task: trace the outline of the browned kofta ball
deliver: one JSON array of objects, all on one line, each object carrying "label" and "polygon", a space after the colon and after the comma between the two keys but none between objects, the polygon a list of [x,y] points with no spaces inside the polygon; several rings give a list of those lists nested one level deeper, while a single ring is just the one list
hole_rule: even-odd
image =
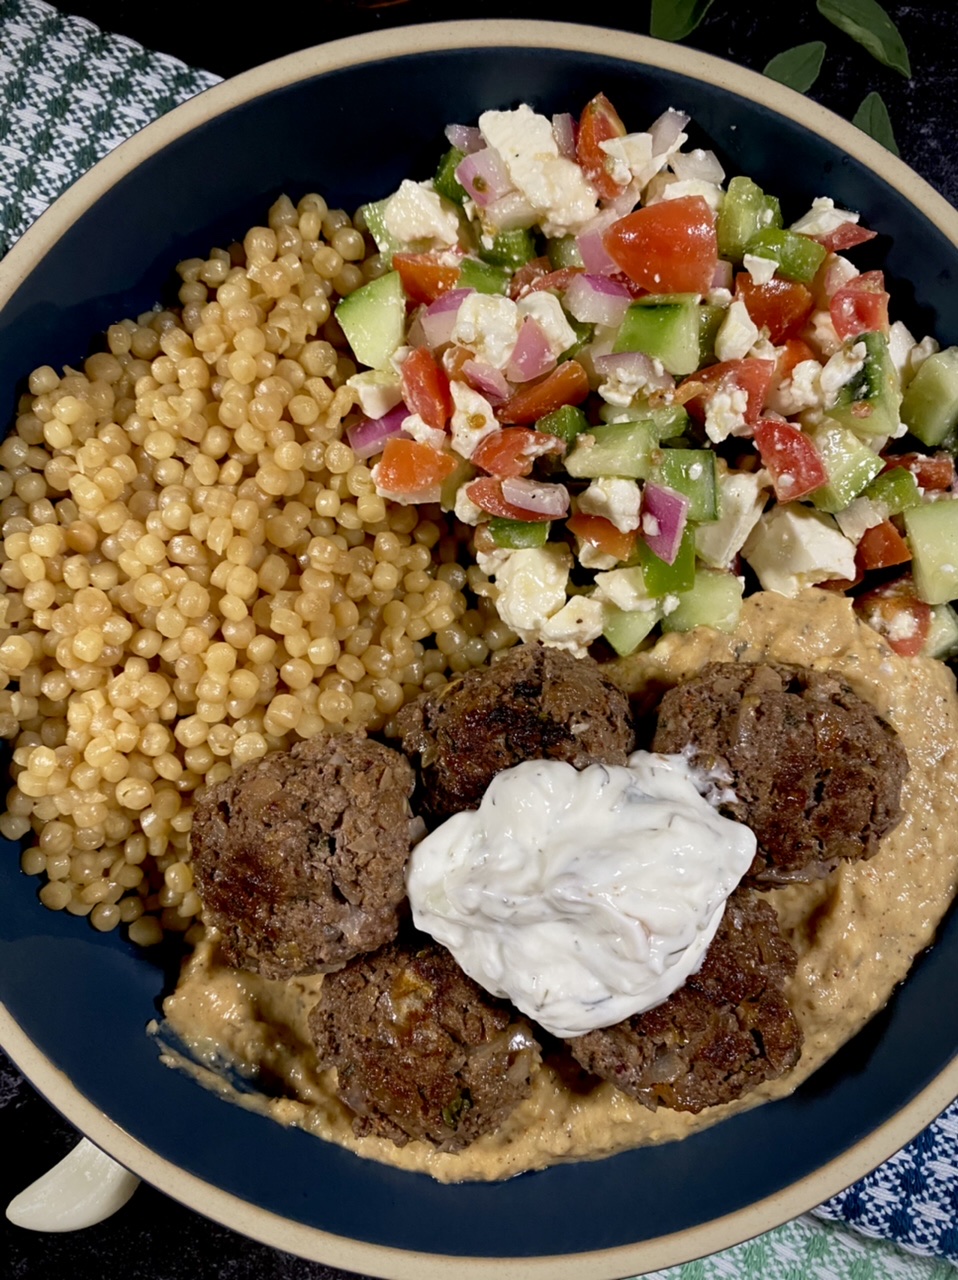
[{"label": "browned kofta ball", "polygon": [[323,735],[239,768],[224,781],[210,788],[197,806],[191,832],[192,860],[206,919],[221,932],[223,951],[229,963],[276,979],[337,968],[359,953],[374,949],[396,936],[405,895],[404,872],[411,846],[410,798],[416,781],[411,766],[399,752],[361,736]]},{"label": "browned kofta ball", "polygon": [[498,1126],[528,1093],[541,1051],[529,1025],[507,1002],[493,998],[463,973],[449,952],[425,935],[414,935],[357,960],[324,979],[320,999],[308,1018],[320,1068],[337,1067],[339,1097],[355,1114],[353,1128],[358,1136],[379,1135],[401,1146],[420,1138],[444,1151],[456,1151]]},{"label": "browned kofta ball", "polygon": [[698,972],[661,1005],[614,1025],[567,1041],[577,1062],[653,1110],[659,1106],[696,1113],[704,1108],[738,1099],[764,1081],[782,1075],[798,1062],[804,1037],[785,996],[784,985],[796,966],[795,952],[780,935],[774,910],[756,894],[738,890],[728,900],[723,920]]},{"label": "browned kofta ball", "polygon": [[881,838],[901,820],[900,789],[908,768],[907,755],[894,730],[836,675],[777,664],[714,663],[705,667],[700,674],[668,691],[661,701],[652,750],[670,753],[692,751],[695,762],[726,772],[735,799],[721,803],[721,812],[751,826],[759,846],[745,882],[765,887],[827,875],[843,859],[871,858],[878,850]]},{"label": "browned kofta ball", "polygon": [[396,717],[405,752],[421,764],[423,809],[439,819],[478,806],[490,781],[499,772],[529,759],[545,758],[564,761],[579,769],[596,762],[623,765],[636,744],[628,697],[604,675],[598,662],[536,643],[518,644],[490,667],[473,669],[460,678],[404,707]]}]

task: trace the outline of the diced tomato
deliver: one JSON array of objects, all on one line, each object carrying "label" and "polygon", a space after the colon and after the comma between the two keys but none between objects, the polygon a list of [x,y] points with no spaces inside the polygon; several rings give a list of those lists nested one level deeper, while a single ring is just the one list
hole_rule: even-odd
[{"label": "diced tomato", "polygon": [[718,260],[718,253],[714,214],[701,196],[688,196],[641,207],[612,224],[603,234],[603,245],[613,260],[632,281],[653,293],[706,293],[711,286]]},{"label": "diced tomato", "polygon": [[471,460],[478,468],[500,478],[529,475],[537,458],[548,453],[563,453],[564,443],[556,436],[522,427],[507,427],[483,437],[471,455]]},{"label": "diced tomato", "polygon": [[576,160],[601,199],[611,199],[621,194],[626,184],[616,182],[610,171],[610,158],[602,149],[600,144],[612,138],[625,136],[626,128],[611,103],[604,94],[598,93],[585,107],[580,116],[576,147]]},{"label": "diced tomato", "polygon": [[414,349],[403,362],[400,371],[403,399],[410,411],[419,415],[429,426],[439,430],[444,429],[453,410],[453,404],[447,373],[436,362],[427,348]]},{"label": "diced tomato", "polygon": [[795,337],[804,326],[813,308],[814,300],[811,292],[804,284],[775,277],[763,285],[756,283],[748,272],[740,272],[735,279],[735,296],[744,302],[754,324],[768,331],[770,341],[775,345],[782,345],[789,337]]},{"label": "diced tomato", "polygon": [[411,439],[393,436],[387,439],[381,459],[373,468],[373,478],[378,492],[401,502],[412,503],[436,501],[439,497],[442,484],[459,464],[453,455]]},{"label": "diced tomato", "polygon": [[534,291],[547,290],[560,294],[566,290],[574,277],[585,270],[580,267],[566,267],[554,271],[548,257],[533,259],[519,267],[510,284],[509,295],[513,300],[517,300]]},{"label": "diced tomato", "polygon": [[609,520],[601,516],[579,512],[570,517],[566,523],[569,530],[581,541],[587,543],[603,553],[611,556],[618,560],[628,559],[634,551],[636,539],[636,532],[623,533]]},{"label": "diced tomato", "polygon": [[747,357],[740,360],[725,361],[705,368],[692,375],[681,384],[674,396],[675,402],[684,404],[689,413],[699,421],[704,421],[708,400],[719,390],[727,392],[740,389],[746,393],[747,403],[745,418],[751,425],[759,420],[776,368],[774,362],[754,357]]},{"label": "diced tomato", "polygon": [[796,365],[808,360],[816,360],[817,358],[811,347],[801,339],[791,338],[786,340],[778,359],[775,370],[776,379],[781,382],[790,377]]},{"label": "diced tomato", "polygon": [[553,516],[529,510],[510,503],[503,497],[501,479],[487,475],[471,481],[465,487],[466,497],[481,509],[494,516],[529,522],[545,522],[554,518]]},{"label": "diced tomato", "polygon": [[869,230],[855,223],[843,223],[833,231],[825,234],[810,236],[830,252],[840,252],[855,247],[876,237],[878,232]]},{"label": "diced tomato", "polygon": [[497,419],[504,424],[528,425],[565,404],[577,405],[583,402],[589,394],[588,376],[582,365],[571,359],[559,365],[542,379],[525,385],[513,396],[496,410]]},{"label": "diced tomato", "polygon": [[854,602],[855,610],[867,624],[880,633],[895,652],[904,657],[913,657],[921,652],[930,630],[932,613],[930,605],[917,598],[911,576],[905,576],[860,596]]},{"label": "diced tomato", "polygon": [[427,305],[433,302],[443,293],[455,287],[459,274],[459,267],[443,262],[438,253],[394,253],[392,261],[393,268],[398,272],[406,296],[414,303]]},{"label": "diced tomato", "polygon": [[856,277],[834,293],[829,304],[830,315],[837,334],[842,341],[864,332],[887,331],[889,324],[888,308],[889,294],[885,291],[883,273],[879,271],[870,271]]},{"label": "diced tomato", "polygon": [[866,529],[858,544],[855,558],[863,570],[882,569],[905,563],[911,560],[912,556],[907,543],[889,518],[879,524]]},{"label": "diced tomato", "polygon": [[885,471],[900,467],[904,467],[913,473],[920,488],[927,491],[948,491],[955,482],[956,474],[954,458],[945,452],[930,456],[915,453],[887,456],[884,467]]},{"label": "diced tomato", "polygon": [[754,430],[754,439],[764,465],[770,473],[777,499],[783,502],[804,497],[826,483],[828,476],[823,462],[814,444],[801,430],[789,423],[775,420],[766,420],[757,424]]}]

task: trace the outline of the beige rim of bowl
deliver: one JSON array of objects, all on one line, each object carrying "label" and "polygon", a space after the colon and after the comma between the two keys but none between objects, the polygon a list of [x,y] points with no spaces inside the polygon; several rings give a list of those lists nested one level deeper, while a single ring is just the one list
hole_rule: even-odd
[{"label": "beige rim of bowl", "polygon": [[[466,1258],[414,1253],[347,1239],[278,1216],[218,1189],[151,1152],[90,1103],[28,1037],[0,1003],[0,1043],[40,1092],[78,1129],[127,1168],[190,1208],[271,1246],[337,1267],[396,1280],[446,1280],[451,1273],[481,1280],[603,1280],[655,1270],[721,1250],[788,1221],[831,1196],[876,1167],[916,1135],[958,1095],[958,1057],[928,1087],[879,1128],[830,1163],[782,1191],[733,1214],[675,1234],[619,1248],[584,1254],[531,1258]],[[272,91],[327,72],[389,57],[470,47],[548,47],[626,59],[701,80],[772,109],[836,143],[902,193],[958,245],[958,212],[923,180],[879,144],[827,109],[759,74],[705,54],[620,31],[563,23],[479,20],[418,25],[342,39],[279,59],[207,90],[120,145],[74,185],[27,232],[0,263],[0,306],[4,305],[35,264],[93,202],[149,156],[215,116]]]}]

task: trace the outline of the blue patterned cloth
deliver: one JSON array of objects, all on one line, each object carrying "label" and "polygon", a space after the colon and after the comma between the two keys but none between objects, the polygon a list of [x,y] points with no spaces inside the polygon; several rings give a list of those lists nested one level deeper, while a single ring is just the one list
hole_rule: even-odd
[{"label": "blue patterned cloth", "polygon": [[893,1240],[916,1254],[946,1258],[958,1266],[958,1103],[954,1103],[914,1140],[875,1171],[813,1211],[820,1218],[844,1221],[867,1237]]},{"label": "blue patterned cloth", "polygon": [[[63,15],[41,0],[0,0],[0,256],[71,182],[131,133],[216,81],[217,77],[103,32],[85,20]],[[662,1272],[648,1280],[864,1280],[942,1280],[958,1262],[958,1102],[911,1143],[872,1174],[807,1215],[723,1253]]]}]

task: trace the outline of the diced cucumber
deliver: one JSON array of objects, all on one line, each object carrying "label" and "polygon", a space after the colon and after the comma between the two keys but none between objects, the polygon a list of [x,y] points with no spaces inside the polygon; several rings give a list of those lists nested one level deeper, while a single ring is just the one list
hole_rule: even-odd
[{"label": "diced cucumber", "polygon": [[715,454],[711,450],[698,449],[670,448],[653,452],[653,463],[649,478],[657,483],[665,485],[688,497],[690,502],[686,518],[697,523],[710,522],[717,519],[719,514],[717,474]]},{"label": "diced cucumber", "polygon": [[621,323],[613,345],[613,353],[637,351],[660,360],[667,371],[678,377],[694,372],[699,366],[700,332],[700,304],[698,294],[671,294],[667,295],[649,295],[630,304]]},{"label": "diced cucumber", "polygon": [[737,176],[729,180],[725,198],[717,217],[716,225],[719,257],[741,263],[748,244],[760,230],[783,226],[779,202],[773,197],[767,196],[749,177]]},{"label": "diced cucumber", "polygon": [[673,440],[682,437],[689,427],[690,419],[684,407],[675,405],[653,407],[647,403],[626,408],[605,404],[599,407],[599,419],[610,424],[639,421],[646,422],[652,426],[659,440]]},{"label": "diced cucumber", "polygon": [[606,604],[605,609],[605,622],[602,634],[620,656],[626,656],[633,653],[654,628],[661,617],[657,609],[625,611],[615,606]]},{"label": "diced cucumber", "polygon": [[457,287],[461,289],[473,289],[480,293],[493,294],[507,294],[513,273],[508,267],[497,266],[469,257],[464,257],[461,262]]},{"label": "diced cucumber", "polygon": [[899,412],[902,400],[898,375],[890,355],[886,337],[880,332],[867,332],[847,341],[846,347],[862,343],[866,349],[862,369],[839,390],[836,404],[827,411],[829,417],[852,430],[859,436],[894,436],[900,425]]},{"label": "diced cucumber", "polygon": [[465,157],[465,153],[458,148],[452,147],[442,156],[434,178],[434,188],[441,195],[459,206],[463,206],[466,196],[466,192],[455,176],[455,170]]},{"label": "diced cucumber", "polygon": [[583,267],[584,265],[575,234],[548,240],[546,252],[553,270],[558,270],[568,267]]},{"label": "diced cucumber", "polygon": [[499,232],[493,237],[492,247],[479,249],[479,256],[484,262],[496,266],[509,268],[513,272],[536,256],[537,251],[533,234],[529,229],[518,228]]},{"label": "diced cucumber", "polygon": [[958,653],[958,614],[950,604],[944,603],[932,606],[929,630],[920,656],[942,660],[953,657]]},{"label": "diced cucumber", "polygon": [[737,625],[741,611],[744,584],[740,578],[732,573],[709,569],[696,571],[692,588],[680,595],[678,607],[663,617],[662,631],[686,632],[698,626],[709,626],[722,631],[731,631]]},{"label": "diced cucumber", "polygon": [[500,517],[491,517],[487,526],[490,534],[497,546],[508,549],[524,549],[544,546],[547,541],[551,522],[529,522]]},{"label": "diced cucumber", "polygon": [[928,357],[921,365],[906,389],[901,406],[901,418],[912,434],[926,445],[935,446],[942,444],[958,427],[958,347],[950,347]]},{"label": "diced cucumber", "polygon": [[348,341],[357,362],[375,369],[387,369],[391,358],[405,337],[406,301],[398,271],[392,271],[365,284],[343,299],[336,308],[335,315]]},{"label": "diced cucumber", "polygon": [[591,479],[606,476],[613,476],[637,479],[647,479],[651,466],[651,454],[658,444],[658,436],[652,424],[645,422],[627,422],[591,428],[578,436],[574,447],[566,457],[566,470],[571,477]]},{"label": "diced cucumber", "polygon": [[915,475],[906,466],[896,466],[879,474],[866,488],[864,496],[883,506],[888,516],[900,514],[909,508],[920,504],[922,499]]},{"label": "diced cucumber", "polygon": [[695,547],[692,529],[687,525],[675,561],[670,565],[657,556],[640,537],[637,541],[636,547],[646,589],[650,596],[655,597],[681,593],[690,590],[695,581]]},{"label": "diced cucumber", "polygon": [[582,351],[591,343],[594,335],[595,325],[591,323],[579,321],[567,315],[566,320],[576,336],[576,341],[559,355],[557,362],[561,363],[569,359],[577,358]]},{"label": "diced cucumber", "polygon": [[699,367],[715,360],[715,344],[718,332],[727,314],[726,308],[706,303],[699,307]]},{"label": "diced cucumber", "polygon": [[766,227],[755,234],[746,247],[746,253],[773,259],[778,263],[778,274],[784,278],[806,284],[811,282],[827,255],[827,251],[821,244],[805,235],[782,228]]},{"label": "diced cucumber", "polygon": [[588,421],[583,411],[571,405],[564,405],[539,419],[535,424],[535,429],[540,432],[553,435],[564,441],[567,447],[571,447],[579,434],[588,428]]},{"label": "diced cucumber", "polygon": [[905,531],[913,558],[912,566],[914,581],[919,598],[930,604],[943,604],[958,598],[958,500],[947,498],[910,508],[904,512]]},{"label": "diced cucumber", "polygon": [[812,503],[821,510],[831,513],[842,511],[882,471],[883,461],[849,429],[827,420],[806,432],[819,453],[828,475],[828,482],[810,495]]},{"label": "diced cucumber", "polygon": [[380,253],[390,258],[393,253],[400,250],[403,246],[387,229],[385,223],[385,209],[391,197],[387,197],[382,200],[368,203],[362,207],[361,211],[368,230],[375,242]]},{"label": "diced cucumber", "polygon": [[440,505],[442,510],[448,512],[455,510],[457,492],[476,475],[476,468],[469,460],[462,459],[457,462],[455,470],[448,476],[441,486]]}]

